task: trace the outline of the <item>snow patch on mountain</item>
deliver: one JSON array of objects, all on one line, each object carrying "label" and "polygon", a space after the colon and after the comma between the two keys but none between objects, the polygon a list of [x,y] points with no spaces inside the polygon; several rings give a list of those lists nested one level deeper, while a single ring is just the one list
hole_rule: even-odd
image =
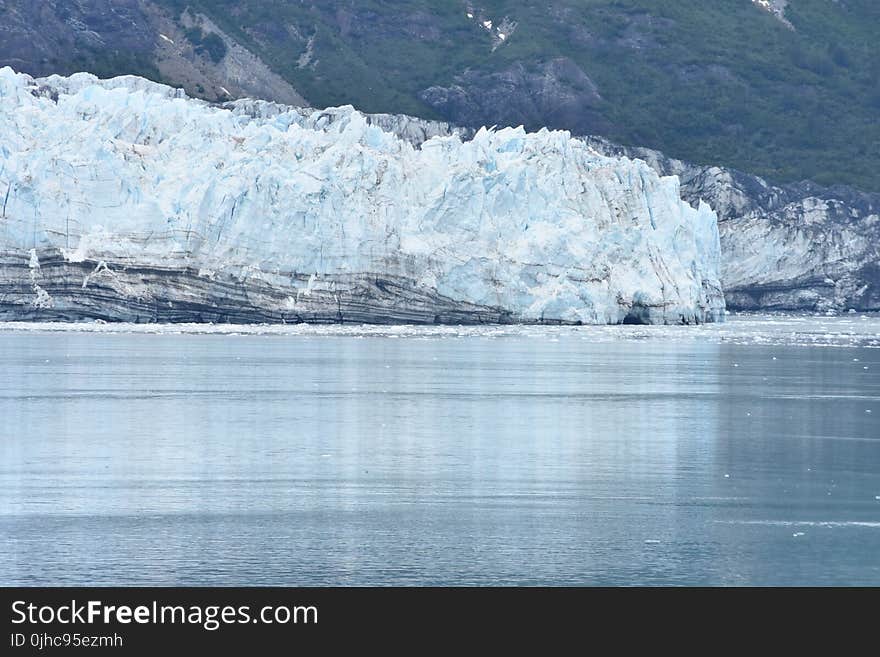
[{"label": "snow patch on mountain", "polygon": [[788,4],[788,0],[752,0],[753,4],[762,9],[770,13],[790,29],[794,30],[794,27],[790,21],[786,18],[785,13]]},{"label": "snow patch on mountain", "polygon": [[489,17],[485,10],[473,6],[468,4],[466,7],[466,17],[482,29],[489,33],[492,41],[492,45],[491,49],[493,52],[506,43],[516,30],[518,23],[506,16],[499,21]]}]

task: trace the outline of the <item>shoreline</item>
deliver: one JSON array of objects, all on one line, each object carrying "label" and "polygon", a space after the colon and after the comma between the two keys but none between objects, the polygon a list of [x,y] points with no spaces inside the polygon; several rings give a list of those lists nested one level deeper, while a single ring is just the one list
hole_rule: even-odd
[{"label": "shoreline", "polygon": [[566,339],[600,342],[689,342],[697,344],[743,344],[777,346],[855,347],[880,348],[880,314],[862,314],[824,315],[731,313],[725,322],[691,326],[675,325],[552,325],[520,324],[444,325],[320,324],[222,324],[200,323],[149,324],[90,322],[0,322],[0,335],[44,334],[194,336],[324,338],[372,338],[424,340],[523,338],[555,340]]}]

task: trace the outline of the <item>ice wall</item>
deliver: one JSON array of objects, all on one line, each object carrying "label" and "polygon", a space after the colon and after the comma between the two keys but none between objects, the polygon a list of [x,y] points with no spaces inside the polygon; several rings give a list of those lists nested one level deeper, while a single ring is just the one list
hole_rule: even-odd
[{"label": "ice wall", "polygon": [[723,312],[716,215],[704,203],[696,210],[680,199],[677,177],[660,177],[641,161],[602,156],[565,132],[484,129],[465,142],[457,135],[432,137],[419,146],[349,107],[312,111],[242,112],[187,98],[180,91],[131,76],[101,81],[87,74],[36,80],[5,67],[0,72],[0,309],[4,317],[55,318],[97,317],[141,321],[313,321],[687,323],[717,320]]}]

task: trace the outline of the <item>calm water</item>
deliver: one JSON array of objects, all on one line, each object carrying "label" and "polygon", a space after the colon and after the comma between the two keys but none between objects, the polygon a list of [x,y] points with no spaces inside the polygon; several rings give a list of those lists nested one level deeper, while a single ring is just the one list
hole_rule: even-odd
[{"label": "calm water", "polygon": [[735,318],[724,327],[564,329],[244,329],[230,336],[213,327],[163,328],[79,327],[3,325],[0,337],[0,584],[244,584],[311,585],[332,584],[880,584],[880,318]]}]

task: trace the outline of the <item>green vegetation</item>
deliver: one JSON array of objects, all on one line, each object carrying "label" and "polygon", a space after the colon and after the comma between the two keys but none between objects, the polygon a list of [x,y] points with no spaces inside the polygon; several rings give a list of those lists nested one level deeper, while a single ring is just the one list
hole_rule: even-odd
[{"label": "green vegetation", "polygon": [[166,82],[161,75],[150,57],[124,50],[112,49],[114,50],[94,48],[83,52],[63,61],[57,61],[53,60],[53,64],[57,63],[57,71],[66,74],[83,71],[91,73],[102,79],[124,74],[138,75],[159,82]]},{"label": "green vegetation", "polygon": [[[791,0],[787,14],[794,31],[747,0],[684,1],[652,0],[553,0],[544,4],[505,0],[474,0],[470,3],[496,22],[507,16],[519,25],[506,44],[492,52],[490,35],[465,15],[465,3],[458,0],[352,0],[331,2],[270,0],[158,0],[178,13],[188,6],[207,15],[225,31],[258,54],[317,106],[350,103],[366,111],[401,112],[442,119],[418,98],[421,91],[433,85],[449,86],[464,70],[500,71],[518,61],[530,67],[554,57],[570,57],[596,83],[604,101],[599,110],[613,127],[605,136],[625,144],[649,146],[690,161],[733,166],[781,182],[810,178],[822,183],[850,183],[872,191],[880,188],[880,4],[874,0]],[[210,35],[201,37],[201,44],[213,59],[219,51],[205,44]],[[305,65],[300,58],[311,42],[312,56]]]},{"label": "green vegetation", "polygon": [[227,52],[227,46],[221,37],[215,33],[212,32],[205,34],[200,27],[194,27],[184,31],[188,41],[194,45],[196,53],[207,55],[213,62],[217,63],[221,61]]}]

